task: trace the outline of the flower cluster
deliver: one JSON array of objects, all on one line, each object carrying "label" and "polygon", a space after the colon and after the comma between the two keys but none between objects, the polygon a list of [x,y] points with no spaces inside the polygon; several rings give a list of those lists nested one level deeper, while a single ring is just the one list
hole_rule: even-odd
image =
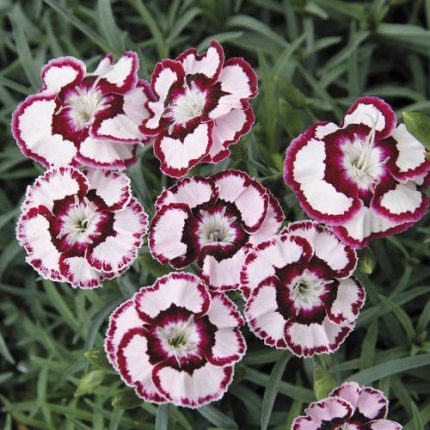
[{"label": "flower cluster", "polygon": [[[245,302],[244,315],[250,330],[268,346],[290,350],[294,355],[307,357],[336,351],[353,329],[367,294],[353,274],[357,264],[356,247],[365,246],[370,240],[406,230],[423,216],[429,203],[424,191],[430,169],[425,148],[402,125],[396,126],[396,116],[388,104],[375,97],[360,97],[347,112],[340,127],[327,121],[312,126],[292,142],[286,152],[284,176],[311,220],[294,221],[281,229],[285,217],[279,202],[267,188],[243,171],[230,169],[206,177],[196,176],[184,178],[162,191],[155,203],[155,213],[150,223],[142,205],[132,196],[129,178],[121,172],[137,160],[138,146],[152,144],[162,172],[178,179],[199,163],[217,163],[230,156],[230,147],[251,129],[255,118],[249,101],[257,95],[257,77],[249,64],[241,58],[224,59],[222,46],[214,40],[203,55],[190,48],[173,60],[168,58],[156,64],[149,83],[138,78],[138,55],[127,51],[115,64],[108,54],[91,74],[82,62],[69,56],[50,61],[42,70],[40,91],[24,100],[12,115],[12,131],[22,152],[48,169],[27,190],[17,227],[17,239],[26,250],[28,263],[45,279],[70,283],[73,287],[94,288],[126,271],[136,259],[149,223],[148,245],[153,258],[177,270],[189,267],[199,273],[173,272],[142,288],[112,313],[104,344],[109,361],[125,382],[147,401],[195,408],[221,398],[233,379],[234,365],[245,355],[246,342],[239,328],[245,323],[236,305],[228,296],[229,290],[240,292]],[[380,391],[348,382],[332,392],[331,397],[310,405],[305,416],[295,419],[293,430],[311,430],[331,428],[401,429],[401,425],[385,419],[388,402]]]}]

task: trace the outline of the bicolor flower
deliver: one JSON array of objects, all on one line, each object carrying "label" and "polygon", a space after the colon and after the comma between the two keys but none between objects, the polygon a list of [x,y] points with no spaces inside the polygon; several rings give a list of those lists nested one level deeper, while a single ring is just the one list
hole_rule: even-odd
[{"label": "bicolor flower", "polygon": [[311,356],[315,354],[335,352],[354,327],[360,310],[365,300],[365,291],[359,281],[351,276],[356,266],[357,261],[354,249],[342,243],[330,229],[313,221],[298,221],[290,224],[278,235],[257,245],[247,256],[241,273],[242,291],[246,299],[245,316],[251,330],[268,345],[283,349],[289,349],[297,356]]},{"label": "bicolor flower", "polygon": [[135,388],[136,393],[145,400],[156,403],[172,403],[179,406],[195,408],[221,398],[232,381],[235,363],[241,360],[246,351],[246,344],[240,331],[243,321],[235,304],[224,295],[210,292],[200,278],[189,273],[175,272],[160,278],[151,286],[141,288],[133,297],[118,307],[111,316],[105,342],[105,349],[109,360],[126,384]]},{"label": "bicolor flower", "polygon": [[279,204],[269,191],[245,173],[237,170],[227,170],[206,178],[200,177],[185,178],[172,187],[165,189],[156,201],[156,212],[150,226],[149,237],[149,246],[153,257],[164,264],[168,264],[177,269],[183,268],[195,261],[201,268],[201,276],[213,290],[226,290],[238,288],[240,280],[240,270],[249,248],[277,232],[284,218]]},{"label": "bicolor flower", "polygon": [[57,168],[51,168],[38,178],[33,185],[28,187],[17,227],[17,239],[27,252],[26,261],[45,279],[68,282],[74,287],[87,288],[99,287],[105,279],[112,279],[127,269],[136,258],[147,228],[147,216],[141,205],[131,194],[130,181],[123,173],[90,169],[86,176],[76,168],[68,166]]},{"label": "bicolor flower", "polygon": [[172,177],[183,177],[189,169],[201,162],[219,163],[230,155],[229,147],[250,130],[254,122],[254,115],[249,101],[257,95],[257,78],[251,66],[242,58],[234,58],[224,61],[224,52],[218,41],[212,41],[211,45],[205,53],[199,55],[194,48],[185,51],[174,60],[168,59],[163,60],[156,65],[151,80],[152,91],[156,101],[148,101],[147,108],[150,114],[140,128],[144,134],[155,136],[154,151],[161,164],[161,171]]},{"label": "bicolor flower", "polygon": [[371,387],[360,387],[356,382],[346,382],[339,387],[332,391],[329,397],[317,402],[311,403],[305,411],[306,415],[297,417],[294,421],[292,426],[292,430],[320,430],[333,429],[356,430],[401,430],[403,427],[397,422],[386,419],[389,404],[388,400],[381,391]]},{"label": "bicolor flower", "polygon": [[52,60],[43,67],[41,73],[42,86],[38,93],[27,97],[17,108],[12,117],[12,132],[22,152],[46,168],[50,166],[83,165],[101,168],[111,168],[124,169],[136,161],[136,144],[147,143],[149,139],[139,131],[139,125],[148,115],[145,105],[150,97],[149,83],[138,79],[137,72],[139,65],[137,54],[128,50],[116,63],[112,63],[112,56],[108,55],[102,60],[94,72],[88,73],[83,62],[72,57],[62,57]]},{"label": "bicolor flower", "polygon": [[428,199],[422,191],[425,177],[430,170],[430,162],[426,157],[426,149],[413,135],[408,132],[404,124],[396,125],[396,117],[389,104],[376,97],[361,97],[348,110],[340,127],[332,123],[324,122],[312,126],[290,144],[287,150],[284,175],[285,181],[297,195],[301,205],[308,215],[318,221],[334,226],[335,233],[344,241],[354,247],[363,247],[371,240],[404,231],[424,215],[428,206]]}]

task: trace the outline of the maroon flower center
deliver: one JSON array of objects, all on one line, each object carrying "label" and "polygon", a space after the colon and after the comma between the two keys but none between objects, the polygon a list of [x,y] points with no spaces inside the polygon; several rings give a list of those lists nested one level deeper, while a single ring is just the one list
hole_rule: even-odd
[{"label": "maroon flower center", "polygon": [[81,199],[76,196],[68,196],[61,200],[57,200],[54,205],[53,211],[53,215],[50,220],[51,232],[53,237],[53,241],[58,250],[62,252],[72,252],[82,256],[88,248],[96,245],[104,240],[106,236],[114,234],[112,227],[113,225],[113,214],[102,210],[97,206],[96,202],[91,200],[88,196]]},{"label": "maroon flower center", "polygon": [[230,257],[247,242],[249,236],[244,229],[240,213],[234,204],[229,203],[222,200],[218,200],[204,204],[193,209],[193,215],[185,227],[184,233],[186,241],[190,244],[198,258],[208,254],[213,255],[221,259]]},{"label": "maroon flower center", "polygon": [[215,341],[215,335],[216,327],[210,323],[206,316],[202,317],[197,316],[185,308],[172,305],[169,308],[163,311],[155,318],[151,324],[144,327],[148,329],[149,334],[148,341],[148,352],[150,356],[150,361],[154,364],[162,362],[166,362],[172,367],[191,372],[195,369],[204,365],[206,361],[206,357],[210,354]]},{"label": "maroon flower center", "polygon": [[327,313],[326,309],[330,307],[334,299],[337,288],[337,281],[327,278],[323,276],[324,271],[317,270],[311,265],[305,268],[301,268],[294,265],[288,265],[283,268],[277,270],[277,274],[279,281],[277,284],[277,297],[278,307],[280,311],[286,319],[291,318],[299,322],[310,324],[311,323],[320,323],[325,317]]}]

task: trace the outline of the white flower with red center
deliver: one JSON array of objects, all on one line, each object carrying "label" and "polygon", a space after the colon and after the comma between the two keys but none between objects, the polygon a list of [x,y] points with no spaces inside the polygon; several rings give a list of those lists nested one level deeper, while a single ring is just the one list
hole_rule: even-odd
[{"label": "white flower with red center", "polygon": [[356,382],[347,382],[332,391],[329,397],[317,402],[311,403],[305,411],[306,416],[300,416],[295,419],[292,426],[292,430],[324,430],[328,429],[349,430],[401,430],[403,427],[397,422],[386,419],[389,403],[387,399],[381,391],[370,387],[360,387]]},{"label": "white flower with red center", "polygon": [[207,178],[199,177],[185,178],[172,187],[164,190],[156,202],[156,212],[150,226],[149,235],[149,246],[153,257],[164,264],[168,264],[177,269],[183,268],[195,261],[201,268],[201,276],[212,289],[223,291],[238,288],[240,281],[240,270],[248,250],[252,245],[264,240],[277,232],[284,218],[279,204],[269,191],[245,173],[237,170],[227,170]]},{"label": "white flower with red center", "polygon": [[17,108],[12,117],[11,128],[18,145],[23,153],[47,168],[51,166],[83,165],[101,168],[111,168],[124,169],[136,161],[136,149],[138,144],[150,142],[139,129],[139,125],[149,114],[145,106],[152,94],[147,82],[138,79],[137,72],[139,65],[137,54],[128,50],[116,63],[112,63],[112,56],[108,55],[103,59],[93,73],[88,73],[84,63],[72,57],[63,57],[52,60],[42,68],[41,77],[43,85],[38,93],[28,97]]},{"label": "white flower with red center", "polygon": [[362,286],[352,275],[357,263],[356,253],[353,248],[342,243],[329,228],[312,221],[298,221],[290,224],[278,235],[257,245],[247,256],[241,272],[241,289],[246,300],[245,315],[250,329],[269,346],[291,350],[295,355],[302,356],[333,352],[337,350],[354,327],[360,310],[365,300],[365,292]]},{"label": "white flower with red center", "polygon": [[301,205],[308,215],[318,221],[334,226],[335,233],[344,241],[354,247],[363,247],[373,239],[379,238],[404,231],[424,215],[428,206],[428,199],[422,191],[426,176],[430,170],[430,162],[426,157],[426,148],[408,132],[404,124],[396,125],[396,117],[390,106],[381,99],[374,97],[362,97],[357,100],[347,112],[340,127],[332,123],[323,122],[312,126],[292,142],[286,152],[284,179],[297,195]]},{"label": "white flower with red center", "polygon": [[136,258],[147,228],[147,216],[141,205],[131,194],[130,181],[123,173],[90,169],[86,176],[76,168],[68,166],[50,169],[37,179],[33,185],[28,187],[20,218],[17,225],[17,239],[26,250],[28,263],[45,279],[68,282],[74,287],[87,288],[99,287],[105,279],[112,279],[128,268]]},{"label": "white flower with red center", "polygon": [[148,101],[147,108],[150,114],[140,128],[144,134],[155,136],[154,151],[161,164],[161,171],[172,177],[182,177],[194,166],[201,162],[218,163],[230,155],[229,147],[250,130],[254,122],[254,115],[249,101],[257,95],[257,78],[251,66],[242,58],[232,58],[224,62],[224,52],[218,41],[212,41],[211,45],[205,53],[199,55],[194,48],[185,51],[174,60],[169,59],[163,60],[156,65],[151,80],[152,91],[155,96],[155,101]]},{"label": "white flower with red center", "polygon": [[160,278],[152,286],[144,287],[129,300],[120,305],[112,314],[106,336],[105,347],[108,358],[126,384],[135,388],[137,394],[144,399],[156,403],[168,402],[180,406],[195,408],[221,398],[226,391],[233,377],[235,363],[241,360],[246,350],[245,341],[240,331],[243,321],[235,304],[224,295],[210,292],[200,278],[189,273],[175,272]]}]

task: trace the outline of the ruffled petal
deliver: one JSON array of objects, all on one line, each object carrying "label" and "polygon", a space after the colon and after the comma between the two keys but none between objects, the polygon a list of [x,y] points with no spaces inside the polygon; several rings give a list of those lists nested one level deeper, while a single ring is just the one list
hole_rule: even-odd
[{"label": "ruffled petal", "polygon": [[419,190],[416,184],[412,181],[400,183],[393,180],[386,184],[381,184],[376,188],[373,200],[371,206],[373,210],[383,217],[394,222],[401,223],[416,222],[425,214],[429,204],[427,196]]},{"label": "ruffled petal", "polygon": [[232,58],[226,61],[218,79],[220,83],[221,91],[226,94],[220,97],[216,106],[209,113],[210,119],[216,119],[224,115],[234,109],[242,108],[242,101],[247,100],[256,96],[258,91],[258,84],[256,75],[251,66],[243,58]]},{"label": "ruffled petal", "polygon": [[31,265],[42,277],[56,281],[61,281],[64,279],[60,273],[59,261],[60,259],[60,253],[54,245],[52,241],[49,222],[42,214],[40,214],[37,208],[32,208],[22,214],[17,223],[17,238],[19,242],[25,249],[28,254],[26,258],[27,263]]},{"label": "ruffled petal", "polygon": [[157,199],[155,205],[158,211],[162,205],[167,205],[173,203],[178,203],[187,205],[189,208],[193,208],[216,198],[218,195],[216,188],[212,180],[204,177],[194,177],[190,178],[185,178],[179,181],[172,187],[164,189]]},{"label": "ruffled petal", "polygon": [[109,59],[111,61],[113,57],[105,57],[102,62],[93,74],[97,72],[99,77],[102,81],[101,85],[111,92],[124,93],[131,90],[135,87],[138,79],[137,75],[137,71],[139,68],[139,62],[137,54],[132,51],[126,51],[120,59],[116,63],[108,64]]},{"label": "ruffled petal", "polygon": [[212,348],[211,355],[207,358],[212,364],[225,366],[225,365],[234,363],[241,360],[246,351],[246,344],[243,336],[238,327],[243,326],[243,321],[238,310],[236,305],[224,294],[212,294],[211,304],[207,313],[208,320],[218,329],[215,333],[215,342]]},{"label": "ruffled petal", "polygon": [[369,426],[371,430],[402,430],[403,428],[404,427],[400,424],[394,421],[384,419],[378,420],[377,420],[369,424],[371,425]]},{"label": "ruffled petal", "polygon": [[378,214],[371,208],[363,207],[350,221],[341,226],[337,226],[333,227],[335,234],[344,242],[355,248],[360,248],[366,246],[371,240],[384,237],[405,231],[413,224],[409,223],[401,223],[392,221]]},{"label": "ruffled petal", "polygon": [[182,136],[174,137],[164,134],[159,135],[154,142],[154,153],[161,163],[161,167],[162,172],[171,177],[182,177],[193,167],[198,164],[210,149],[212,142],[212,133],[213,123],[200,123],[191,131]]},{"label": "ruffled petal", "polygon": [[326,168],[326,143],[314,137],[317,126],[313,126],[304,133],[293,140],[287,150],[285,161],[284,180],[295,192],[303,209],[315,220],[332,224],[339,224],[347,222],[360,209],[363,204],[358,198],[354,198],[343,192],[341,186],[336,188],[330,183],[325,180]]},{"label": "ruffled petal", "polygon": [[131,198],[130,202],[126,207],[119,211],[114,213],[114,219],[112,228],[116,235],[107,236],[105,240],[93,247],[87,255],[87,258],[92,267],[100,271],[117,273],[130,266],[137,257],[139,249],[142,245],[142,238],[146,231],[148,222],[148,218],[141,205],[135,198]]},{"label": "ruffled petal", "polygon": [[344,278],[350,276],[356,268],[357,262],[357,258],[356,251],[348,245],[344,245],[336,236],[333,232],[331,228],[322,225],[310,220],[292,222],[282,231],[305,238],[308,242],[312,244],[316,256],[327,264],[333,271],[336,278]]},{"label": "ruffled petal", "polygon": [[359,281],[354,278],[347,278],[349,279],[340,280],[337,289],[336,297],[328,310],[327,310],[329,319],[333,322],[338,324],[346,322],[353,323],[357,318],[360,310],[364,304],[366,295],[363,287]]},{"label": "ruffled petal", "polygon": [[166,366],[160,365],[155,368],[153,374],[153,379],[157,388],[169,401],[178,406],[196,408],[219,399],[223,396],[232,380],[233,376],[233,367],[228,366],[224,367],[215,366],[207,362],[204,366],[194,370],[192,374]]},{"label": "ruffled petal", "polygon": [[141,125],[141,131],[146,134],[155,135],[161,132],[166,127],[167,121],[162,116],[165,110],[164,103],[174,85],[181,85],[184,79],[185,73],[182,65],[180,62],[167,59],[156,64],[151,79],[151,88],[157,100],[148,102],[147,107],[150,113],[149,118]]},{"label": "ruffled petal", "polygon": [[287,347],[285,340],[285,327],[286,321],[278,309],[276,289],[273,283],[270,279],[261,284],[254,292],[247,302],[245,309],[245,315],[249,327],[255,335],[263,340],[266,345],[282,349]]},{"label": "ruffled petal", "polygon": [[130,386],[135,387],[137,394],[144,399],[153,403],[165,403],[166,399],[155,386],[152,379],[152,374],[154,367],[150,360],[145,330],[142,328],[132,328],[123,336],[118,347],[117,360],[118,369],[123,380]]},{"label": "ruffled petal", "polygon": [[81,164],[97,168],[108,169],[114,168],[119,169],[126,169],[137,161],[136,154],[136,145],[125,144],[113,141],[95,139],[91,137],[88,137],[81,143],[77,157]]},{"label": "ruffled petal", "polygon": [[238,142],[239,139],[250,131],[255,121],[255,117],[251,107],[250,107],[245,103],[246,108],[234,109],[224,115],[219,117],[215,120],[212,135],[213,142],[207,156],[201,161],[208,163],[218,163],[230,156],[231,153],[229,147]]},{"label": "ruffled petal", "polygon": [[73,142],[69,140],[64,139],[61,135],[52,133],[52,121],[57,107],[56,94],[49,95],[39,94],[28,96],[18,107],[12,115],[11,129],[19,147],[23,154],[38,162],[43,166],[47,168],[52,165],[55,166],[63,166],[71,164],[75,164],[74,160],[77,150]]},{"label": "ruffled petal", "polygon": [[243,171],[235,170],[227,170],[213,175],[212,178],[218,188],[218,192],[219,198],[225,201],[234,203],[240,212],[243,221],[246,226],[248,231],[253,232],[257,231],[261,226],[266,216],[269,198],[265,188],[258,182],[253,179]]},{"label": "ruffled petal", "polygon": [[81,256],[73,256],[69,257],[64,254],[62,254],[60,258],[60,270],[62,275],[72,286],[74,288],[90,289],[100,287],[103,281],[106,277],[103,273],[96,270],[91,266],[86,258]]},{"label": "ruffled petal", "polygon": [[242,292],[246,298],[256,289],[263,280],[274,275],[276,268],[281,268],[289,264],[297,263],[301,260],[308,261],[313,254],[313,249],[310,243],[304,239],[289,235],[275,236],[275,237],[259,244],[253,250],[249,252],[242,267],[240,279]]},{"label": "ruffled petal", "polygon": [[307,357],[317,354],[332,352],[336,351],[344,341],[347,336],[352,330],[354,326],[353,324],[338,325],[333,323],[326,317],[321,323],[302,324],[291,320],[288,321],[285,328],[285,337],[288,347],[295,355]]},{"label": "ruffled petal", "polygon": [[108,329],[107,329],[104,347],[110,363],[117,369],[117,353],[120,342],[123,337],[130,329],[142,326],[142,322],[135,308],[133,299],[130,299],[121,304],[110,316]]},{"label": "ruffled petal", "polygon": [[200,275],[204,281],[208,284],[211,289],[218,291],[226,291],[239,288],[240,282],[240,276],[241,268],[245,260],[246,252],[245,248],[240,248],[232,257],[219,260],[211,255],[207,255],[204,259]]},{"label": "ruffled petal", "polygon": [[417,178],[427,174],[430,170],[430,160],[427,159],[426,154],[426,148],[410,133],[409,133],[404,124],[400,124],[393,132],[390,139],[387,140],[387,146],[391,145],[395,147],[396,152],[390,160],[387,165],[394,177],[400,181],[404,181]]},{"label": "ruffled petal", "polygon": [[152,256],[163,264],[167,264],[173,261],[178,262],[181,258],[186,256],[187,250],[187,245],[182,240],[183,233],[185,224],[190,215],[188,206],[181,204],[176,204],[172,203],[164,206],[157,212],[151,222],[149,232],[149,245]]},{"label": "ruffled petal", "polygon": [[68,167],[52,168],[48,170],[41,176],[37,178],[33,185],[27,188],[25,199],[22,207],[22,211],[32,207],[37,207],[42,205],[49,210],[53,208],[55,201],[63,199],[67,196],[76,195],[81,198],[86,195],[89,189],[89,184],[87,178],[77,169],[70,166]]},{"label": "ruffled petal", "polygon": [[173,304],[179,307],[183,307],[194,313],[196,317],[206,314],[209,308],[211,299],[206,287],[197,276],[183,272],[174,272],[157,279],[153,286],[141,288],[134,298],[137,311],[144,321],[150,322],[162,311],[169,308]]},{"label": "ruffled petal", "polygon": [[111,210],[119,210],[125,207],[129,202],[132,196],[131,191],[130,179],[126,175],[119,172],[108,170],[88,169],[86,176],[90,185],[90,189],[104,202],[104,209]]},{"label": "ruffled petal", "polygon": [[126,143],[132,143],[149,142],[148,138],[140,131],[139,126],[149,115],[146,105],[151,98],[151,94],[149,86],[145,81],[139,81],[137,87],[132,89],[125,94],[123,98],[123,105],[121,111],[112,116],[110,112],[108,116],[102,114],[97,116],[91,127],[91,132],[92,136],[99,139],[103,139]]},{"label": "ruffled petal", "polygon": [[65,56],[66,57],[61,57],[51,60],[41,68],[41,79],[43,83],[42,91],[53,92],[57,93],[64,87],[70,84],[79,83],[84,77],[86,73],[86,68],[83,62],[73,57]]},{"label": "ruffled petal", "polygon": [[330,424],[332,423],[333,427],[345,423],[353,415],[353,409],[349,403],[342,399],[337,397],[330,397],[317,402],[311,403],[307,409],[305,410],[306,416],[301,416],[296,418],[293,423],[292,430],[322,430],[326,428],[331,428]]},{"label": "ruffled petal", "polygon": [[342,126],[344,127],[353,124],[365,125],[370,128],[375,128],[377,139],[383,139],[391,135],[396,125],[396,117],[394,112],[390,106],[383,100],[377,97],[369,96],[358,98],[355,102],[348,110],[345,115]]},{"label": "ruffled petal", "polygon": [[202,75],[214,82],[218,79],[221,70],[224,63],[224,53],[222,47],[217,40],[213,40],[210,45],[207,51],[202,54],[198,54],[195,48],[191,48],[179,55],[176,60],[181,62],[185,72],[188,75]]}]

